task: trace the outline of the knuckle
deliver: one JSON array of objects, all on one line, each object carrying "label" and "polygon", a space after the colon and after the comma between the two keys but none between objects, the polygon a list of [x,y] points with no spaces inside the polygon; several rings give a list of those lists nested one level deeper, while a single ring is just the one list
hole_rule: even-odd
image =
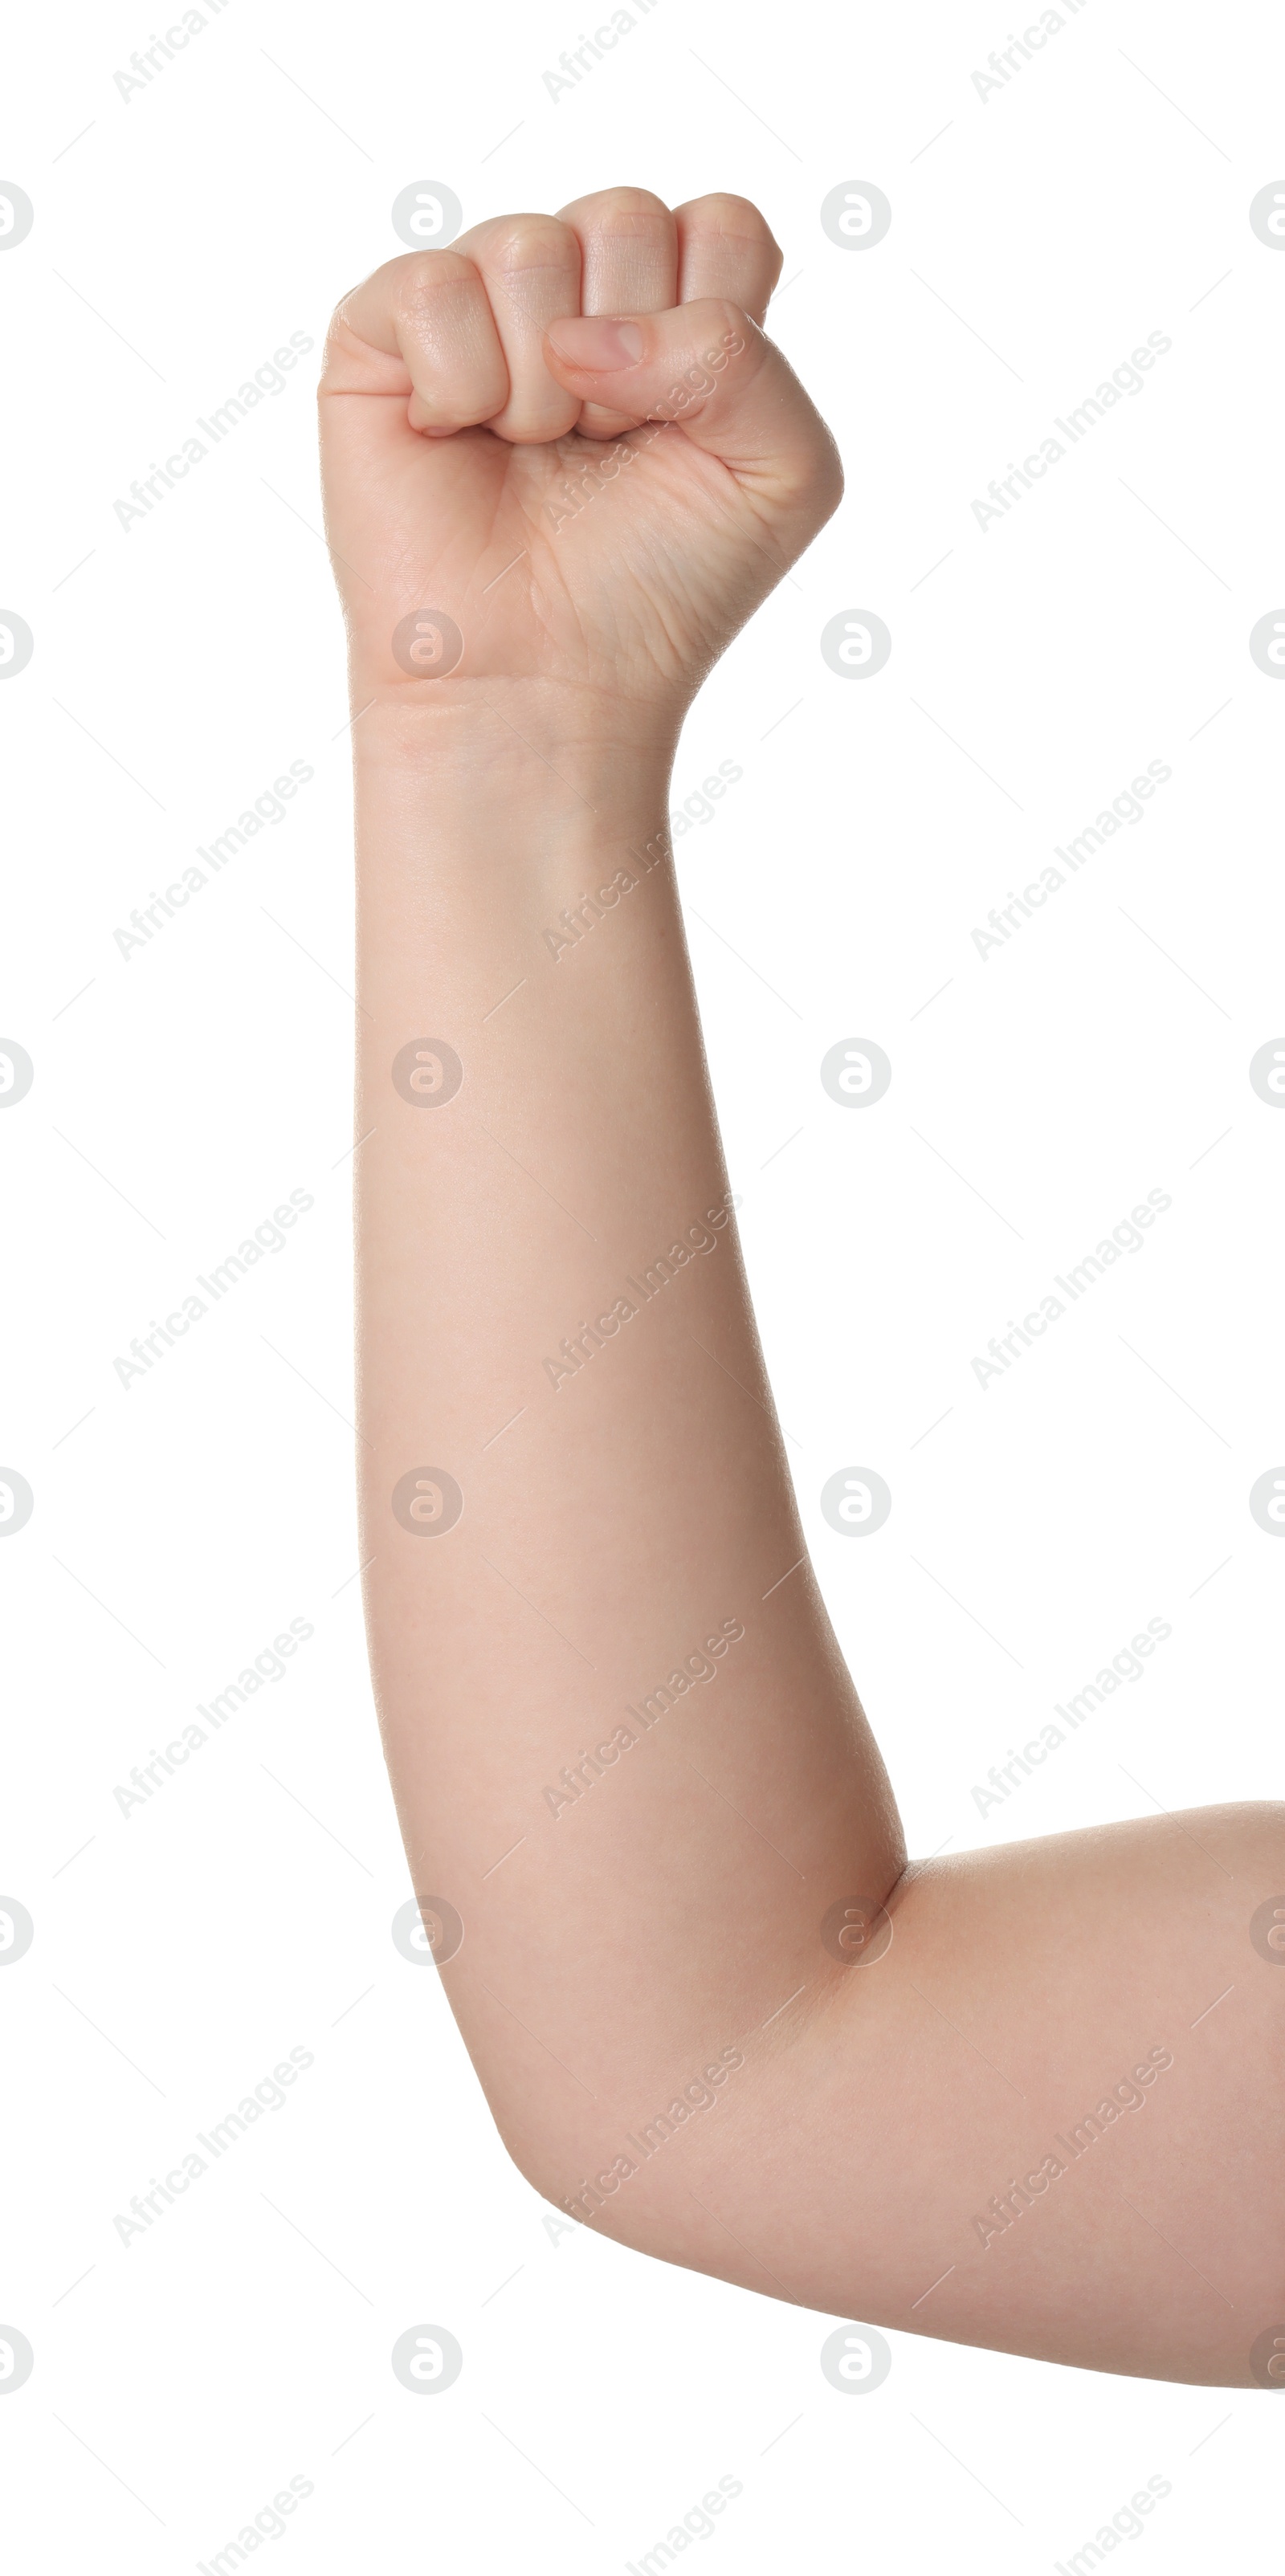
[{"label": "knuckle", "polygon": [[579,200],[566,214],[578,229],[599,232],[618,232],[628,236],[666,233],[672,230],[674,220],[670,210],[661,199],[648,190],[623,186],[603,190]]},{"label": "knuckle", "polygon": [[709,316],[709,330],[716,334],[738,335],[743,338],[758,339],[757,328],[742,307],[728,297],[715,297],[702,300],[702,313]]},{"label": "knuckle", "polygon": [[539,408],[525,402],[510,402],[498,416],[488,419],[487,426],[510,445],[546,446],[569,435],[579,417],[581,406],[570,397],[565,403],[554,409]]},{"label": "knuckle", "polygon": [[410,318],[430,310],[440,297],[473,289],[479,284],[472,263],[451,249],[417,251],[389,264],[393,304],[397,314]]},{"label": "knuckle", "polygon": [[569,226],[555,217],[535,214],[503,218],[484,228],[478,249],[482,267],[504,274],[551,268],[578,275],[580,254],[578,240]]},{"label": "knuckle", "polygon": [[762,213],[751,200],[729,192],[714,192],[690,203],[680,210],[687,228],[777,251],[778,245]]}]

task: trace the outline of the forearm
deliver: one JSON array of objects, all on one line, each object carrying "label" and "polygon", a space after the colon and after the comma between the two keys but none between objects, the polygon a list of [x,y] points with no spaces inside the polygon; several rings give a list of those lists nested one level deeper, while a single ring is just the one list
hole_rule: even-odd
[{"label": "forearm", "polygon": [[[626,2128],[815,1977],[818,1888],[887,1890],[904,1857],[886,1783],[811,1581],[750,1311],[705,1070],[671,865],[663,853],[667,763],[616,744],[591,752],[571,738],[534,757],[498,719],[484,730],[447,715],[390,748],[403,719],[378,709],[358,727],[361,1092],[358,1115],[362,1455],[372,1656],[390,1763],[418,1893],[446,1896],[467,1927],[446,1987],[506,2135],[557,2196],[577,2182],[590,2095]],[[464,1496],[460,1521],[440,1536],[413,1536],[392,1517],[392,1488],[419,1465],[445,1468]],[[419,1036],[446,1039],[464,1068],[459,1090],[440,1106],[411,1107],[390,1078],[397,1051]]]}]

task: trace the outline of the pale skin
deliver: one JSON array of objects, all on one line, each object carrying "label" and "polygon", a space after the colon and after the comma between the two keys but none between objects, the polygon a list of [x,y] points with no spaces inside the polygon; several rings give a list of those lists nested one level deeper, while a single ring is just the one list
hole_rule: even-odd
[{"label": "pale skin", "polygon": [[[506,2146],[539,2193],[634,2248],[828,2314],[1108,2371],[1251,2387],[1250,2346],[1285,2317],[1285,1974],[1250,1941],[1250,1918],[1285,1886],[1285,1806],[1232,1804],[910,1864],[892,1790],[809,1565],[739,1253],[664,825],[676,738],[705,672],[838,505],[843,483],[835,442],[762,325],[781,255],[755,207],[720,194],[678,208],[621,187],[545,215],[514,215],[383,267],[337,308],[320,392],[328,529],[349,631],[357,792],[359,1423],[369,1648],[385,1748],[417,1898],[447,1900],[465,1931],[441,1978]],[[464,649],[437,677],[398,663],[393,632],[426,608],[453,620]],[[416,1039],[443,1041],[463,1070],[449,1098],[399,1091],[392,1063]],[[455,1480],[460,1516],[426,1476],[417,1523],[395,1516],[393,1489],[424,1466]]]}]

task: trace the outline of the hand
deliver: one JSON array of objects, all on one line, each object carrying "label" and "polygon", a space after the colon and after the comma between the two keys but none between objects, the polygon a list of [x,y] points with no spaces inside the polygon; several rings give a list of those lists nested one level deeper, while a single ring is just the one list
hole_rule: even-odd
[{"label": "hand", "polygon": [[[556,217],[522,213],[478,225],[451,248],[393,259],[340,303],[330,331],[320,393],[327,526],[352,643],[354,690],[435,708],[519,684],[526,716],[549,729],[670,736],[712,662],[838,505],[843,478],[834,441],[781,354],[759,329],[782,259],[761,214],[743,199],[712,194],[672,212],[647,191],[618,188],[576,201]],[[391,639],[401,620],[424,608],[446,613],[464,640],[450,676],[411,677],[394,656]]]}]

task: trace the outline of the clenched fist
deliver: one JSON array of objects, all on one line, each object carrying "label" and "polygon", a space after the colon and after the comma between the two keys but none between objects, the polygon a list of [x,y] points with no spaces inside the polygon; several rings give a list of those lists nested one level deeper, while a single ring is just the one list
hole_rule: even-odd
[{"label": "clenched fist", "polygon": [[762,215],[742,198],[712,194],[672,211],[645,190],[617,188],[578,200],[554,216],[521,213],[480,224],[451,247],[393,259],[340,303],[329,334],[320,398],[328,531],[350,634],[355,693],[440,706],[444,692],[499,698],[514,722],[519,704],[542,740],[593,731],[603,740],[671,738],[709,666],[838,504],[843,480],[834,441],[784,359],[760,327],[782,260]]}]

